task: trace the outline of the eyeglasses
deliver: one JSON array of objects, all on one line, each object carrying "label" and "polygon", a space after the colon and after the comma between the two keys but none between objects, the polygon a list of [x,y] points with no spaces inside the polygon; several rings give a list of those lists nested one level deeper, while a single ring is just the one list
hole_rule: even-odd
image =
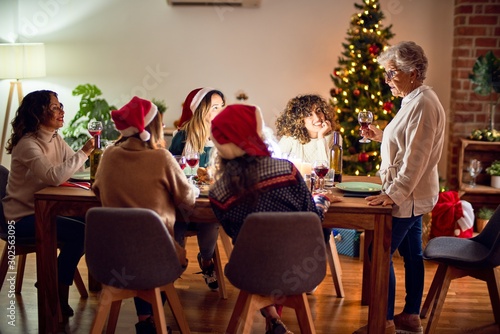
[{"label": "eyeglasses", "polygon": [[391,80],[396,76],[399,71],[399,70],[395,69],[397,70],[390,70],[385,72],[384,75],[386,81],[390,81]]},{"label": "eyeglasses", "polygon": [[62,103],[58,105],[56,104],[52,104],[49,106],[49,110],[54,113],[64,111],[64,106]]}]

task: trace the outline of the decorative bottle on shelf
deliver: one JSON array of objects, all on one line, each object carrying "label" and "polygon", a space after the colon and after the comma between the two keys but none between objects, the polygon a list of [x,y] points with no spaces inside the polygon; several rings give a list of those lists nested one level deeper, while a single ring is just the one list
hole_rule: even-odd
[{"label": "decorative bottle on shelf", "polygon": [[339,131],[333,131],[333,143],[331,149],[331,159],[330,166],[333,171],[334,169],[334,183],[337,182],[339,183],[342,182],[343,152],[342,143],[342,139],[341,135]]},{"label": "decorative bottle on shelf", "polygon": [[103,151],[101,147],[100,134],[98,134],[94,136],[95,141],[94,144],[94,148],[90,155],[90,181],[92,185],[95,181],[95,177],[98,166],[99,163],[103,153]]}]

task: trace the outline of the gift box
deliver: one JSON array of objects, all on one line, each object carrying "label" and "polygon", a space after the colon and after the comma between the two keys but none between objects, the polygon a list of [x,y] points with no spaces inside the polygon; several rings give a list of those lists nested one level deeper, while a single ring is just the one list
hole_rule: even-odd
[{"label": "gift box", "polygon": [[360,234],[363,232],[352,229],[347,229],[337,228],[333,229],[333,233],[336,244],[338,254],[345,255],[353,257],[359,257],[360,253]]}]

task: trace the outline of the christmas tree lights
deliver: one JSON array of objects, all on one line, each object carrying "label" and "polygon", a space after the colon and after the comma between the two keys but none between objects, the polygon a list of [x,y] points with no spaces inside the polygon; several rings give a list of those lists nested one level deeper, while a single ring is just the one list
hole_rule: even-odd
[{"label": "christmas tree lights", "polygon": [[364,0],[362,4],[353,4],[360,12],[352,16],[350,26],[347,32],[346,43],[342,43],[344,50],[338,60],[338,65],[330,75],[335,87],[330,90],[331,102],[337,115],[344,141],[344,175],[375,175],[380,166],[379,144],[373,141],[368,144],[359,143],[360,136],[357,118],[358,113],[363,110],[371,110],[374,115],[374,124],[383,129],[394,116],[400,104],[399,100],[392,96],[389,88],[384,81],[384,69],[377,63],[377,56],[388,46],[388,42],[394,35],[391,31],[392,25],[384,28],[382,22],[384,17],[377,0]]}]

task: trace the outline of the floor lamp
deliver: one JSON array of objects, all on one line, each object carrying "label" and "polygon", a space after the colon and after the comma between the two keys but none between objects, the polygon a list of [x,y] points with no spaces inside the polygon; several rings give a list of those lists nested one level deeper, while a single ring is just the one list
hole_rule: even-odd
[{"label": "floor lamp", "polygon": [[15,79],[15,81],[11,81],[4,121],[0,147],[0,164],[2,160],[5,150],[5,146],[10,116],[10,112],[14,90],[17,89],[19,104],[20,105],[23,98],[22,85],[21,79],[29,78],[44,77],[46,72],[45,69],[45,49],[43,43],[16,43],[12,44],[0,44],[0,79]]}]

